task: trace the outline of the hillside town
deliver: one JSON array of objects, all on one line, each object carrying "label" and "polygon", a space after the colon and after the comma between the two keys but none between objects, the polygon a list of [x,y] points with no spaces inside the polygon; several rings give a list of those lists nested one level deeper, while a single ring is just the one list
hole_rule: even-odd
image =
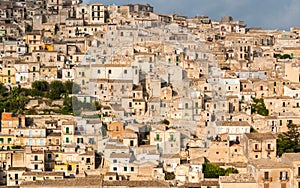
[{"label": "hillside town", "polygon": [[246,23],[225,15],[219,20],[213,20],[207,16],[188,17],[177,14],[163,14],[155,12],[155,8],[148,4],[105,5],[100,2],[87,4],[79,0],[0,0],[0,103],[1,120],[0,139],[0,186],[17,187],[74,187],[97,188],[127,187],[230,188],[300,188],[300,27],[293,27],[288,31],[246,27]]}]

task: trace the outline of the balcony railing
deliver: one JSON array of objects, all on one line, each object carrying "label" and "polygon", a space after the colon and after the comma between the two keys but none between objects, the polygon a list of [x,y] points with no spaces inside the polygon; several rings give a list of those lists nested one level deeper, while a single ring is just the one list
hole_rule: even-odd
[{"label": "balcony railing", "polygon": [[272,148],[267,148],[264,150],[269,151],[274,151],[276,149]]},{"label": "balcony railing", "polygon": [[289,181],[289,178],[287,177],[280,177],[279,180],[284,182],[285,181]]},{"label": "balcony railing", "polygon": [[263,150],[260,148],[254,148],[253,151],[256,152],[261,152]]},{"label": "balcony railing", "polygon": [[43,160],[31,160],[32,163],[38,164],[42,164],[43,162]]},{"label": "balcony railing", "polygon": [[266,177],[268,178],[264,177],[263,178],[263,182],[272,182],[272,177]]}]

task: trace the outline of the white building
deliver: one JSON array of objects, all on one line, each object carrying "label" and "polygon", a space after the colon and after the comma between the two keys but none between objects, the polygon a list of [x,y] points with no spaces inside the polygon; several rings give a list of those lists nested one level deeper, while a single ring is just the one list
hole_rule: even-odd
[{"label": "white building", "polygon": [[240,141],[243,134],[246,133],[250,133],[250,129],[251,127],[249,123],[245,121],[220,121],[216,122],[216,128],[215,126],[216,131],[216,135],[226,133],[228,133],[229,139],[231,141]]}]

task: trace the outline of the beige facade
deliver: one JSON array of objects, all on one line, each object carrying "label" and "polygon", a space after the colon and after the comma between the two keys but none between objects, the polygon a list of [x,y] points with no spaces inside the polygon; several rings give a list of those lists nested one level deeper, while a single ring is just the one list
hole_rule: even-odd
[{"label": "beige facade", "polygon": [[249,162],[248,167],[248,173],[252,174],[253,175],[258,187],[283,187],[290,188],[294,187],[293,184],[293,173],[292,166],[284,163],[280,162],[273,161],[269,159],[257,159],[259,160],[254,160]]},{"label": "beige facade", "polygon": [[7,178],[6,176],[7,181],[5,182],[7,182],[7,186],[19,186],[22,182],[23,180],[24,182],[24,179],[22,175],[26,170],[26,168],[24,167],[10,167],[7,172]]},{"label": "beige facade", "polygon": [[298,153],[286,153],[282,155],[281,159],[282,163],[285,163],[291,165],[292,167],[291,181],[293,181],[292,183],[293,187],[298,188],[300,187],[300,158]]},{"label": "beige facade", "polygon": [[246,174],[231,174],[228,176],[223,176],[219,177],[219,182],[220,188],[241,188],[239,187],[246,188],[257,188],[257,184],[253,176],[250,174],[244,173]]},{"label": "beige facade", "polygon": [[248,160],[261,159],[268,159],[275,160],[277,156],[276,151],[277,153],[277,150],[276,135],[275,135],[271,133],[246,133],[244,137],[243,138],[242,142],[244,153]]},{"label": "beige facade", "polygon": [[179,153],[180,149],[180,132],[173,128],[165,129],[167,128],[163,125],[162,124],[161,129],[157,129],[150,132],[150,145],[154,145],[157,146],[158,151],[163,154],[175,154]]}]

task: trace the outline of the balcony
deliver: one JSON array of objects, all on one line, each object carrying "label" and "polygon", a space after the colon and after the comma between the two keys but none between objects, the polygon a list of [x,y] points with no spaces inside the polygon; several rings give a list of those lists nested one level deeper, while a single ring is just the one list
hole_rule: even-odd
[{"label": "balcony", "polygon": [[275,151],[275,149],[273,148],[267,148],[264,150],[271,152]]},{"label": "balcony", "polygon": [[272,177],[263,177],[262,180],[264,182],[272,182]]},{"label": "balcony", "polygon": [[154,138],[154,141],[162,141],[162,138]]},{"label": "balcony", "polygon": [[263,150],[260,148],[254,148],[253,151],[256,152],[261,152]]},{"label": "balcony", "polygon": [[170,137],[168,140],[168,141],[173,142],[177,141],[176,140],[175,138],[171,139]]},{"label": "balcony", "polygon": [[36,164],[42,164],[43,162],[43,160],[31,160],[30,159],[31,163]]},{"label": "balcony", "polygon": [[289,180],[289,178],[287,177],[281,177],[280,176],[279,181],[284,182],[288,182]]},{"label": "balcony", "polygon": [[67,132],[65,131],[62,133],[65,135],[72,135],[72,131]]}]

